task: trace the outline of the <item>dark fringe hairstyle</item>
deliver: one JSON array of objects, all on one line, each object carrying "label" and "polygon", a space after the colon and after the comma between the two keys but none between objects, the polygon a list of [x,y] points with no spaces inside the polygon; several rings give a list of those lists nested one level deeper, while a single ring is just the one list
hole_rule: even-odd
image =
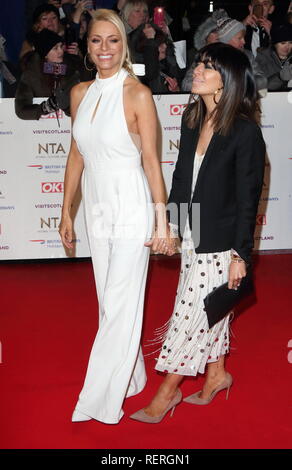
[{"label": "dark fringe hairstyle", "polygon": [[[211,63],[215,70],[220,73],[223,84],[223,89],[221,97],[210,117],[213,121],[214,125],[214,132],[224,135],[229,133],[237,117],[248,119],[256,122],[257,102],[257,96],[256,85],[250,62],[245,53],[229,45],[221,43],[214,43],[206,46],[200,50],[195,59],[195,62]],[[202,98],[198,95],[191,94],[187,107],[184,113],[184,118],[189,128],[202,127],[206,114],[206,107]]]}]

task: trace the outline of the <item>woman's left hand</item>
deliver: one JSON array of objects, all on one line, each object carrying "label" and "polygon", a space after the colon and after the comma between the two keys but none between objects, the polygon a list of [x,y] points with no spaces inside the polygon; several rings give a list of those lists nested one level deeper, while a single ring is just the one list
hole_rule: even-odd
[{"label": "woman's left hand", "polygon": [[173,92],[177,92],[180,91],[176,78],[172,78],[167,76],[165,79],[167,82],[169,91]]},{"label": "woman's left hand", "polygon": [[242,278],[246,276],[246,264],[243,260],[242,262],[231,261],[230,264],[229,271],[228,288],[237,290],[237,289],[240,285]]}]

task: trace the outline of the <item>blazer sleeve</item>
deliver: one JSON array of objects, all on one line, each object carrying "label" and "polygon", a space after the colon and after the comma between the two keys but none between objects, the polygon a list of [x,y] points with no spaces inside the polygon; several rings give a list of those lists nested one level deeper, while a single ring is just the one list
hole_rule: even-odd
[{"label": "blazer sleeve", "polygon": [[245,122],[243,128],[239,125],[236,152],[235,167],[236,189],[236,227],[233,247],[240,256],[248,263],[250,262],[251,253],[254,241],[254,233],[259,200],[261,193],[264,173],[266,148],[260,128],[255,123],[249,122]]},{"label": "blazer sleeve", "polygon": [[[188,189],[191,183],[190,176],[188,169],[188,164],[189,158],[194,152],[193,143],[194,129],[188,128],[183,117],[181,127],[180,144],[178,157],[172,179],[172,184],[168,201],[168,208],[169,222],[175,225],[179,225],[181,212],[181,211],[184,208],[187,215],[187,203],[189,202],[190,194],[188,194]],[[185,203],[183,208],[180,204]]]}]

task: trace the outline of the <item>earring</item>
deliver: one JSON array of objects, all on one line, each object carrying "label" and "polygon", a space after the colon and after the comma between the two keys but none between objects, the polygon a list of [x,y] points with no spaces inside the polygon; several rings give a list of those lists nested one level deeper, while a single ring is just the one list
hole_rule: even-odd
[{"label": "earring", "polygon": [[224,88],[222,87],[218,89],[214,92],[213,100],[216,105],[220,102],[219,101],[217,102],[215,98],[216,98],[216,96],[219,92],[220,91]]},{"label": "earring", "polygon": [[92,68],[89,68],[87,65],[87,55],[89,55],[89,53],[87,52],[84,57],[84,65],[86,69],[86,70],[91,71],[93,71],[95,68],[95,66],[94,63]]}]

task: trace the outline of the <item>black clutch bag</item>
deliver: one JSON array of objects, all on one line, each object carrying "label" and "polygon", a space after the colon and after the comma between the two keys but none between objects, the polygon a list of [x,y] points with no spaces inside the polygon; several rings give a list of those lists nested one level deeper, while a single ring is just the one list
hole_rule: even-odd
[{"label": "black clutch bag", "polygon": [[204,300],[205,308],[208,320],[209,328],[212,328],[215,324],[226,316],[241,300],[254,292],[254,287],[251,267],[249,265],[246,276],[241,280],[240,287],[237,288],[237,290],[228,288],[228,282],[223,284],[211,292],[206,296]]}]

